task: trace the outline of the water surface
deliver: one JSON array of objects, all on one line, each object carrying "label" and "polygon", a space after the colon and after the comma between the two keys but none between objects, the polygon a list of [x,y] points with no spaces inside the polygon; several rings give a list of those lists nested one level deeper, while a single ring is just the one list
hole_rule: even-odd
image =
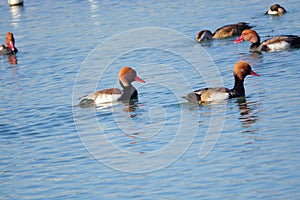
[{"label": "water surface", "polygon": [[[258,54],[248,52],[249,43],[233,44],[234,38],[207,42],[201,45],[208,54],[195,53],[188,58],[200,60],[213,60],[215,66],[207,61],[196,66],[203,71],[199,74],[189,62],[173,52],[166,51],[166,47],[171,47],[178,51],[190,48],[194,50],[202,47],[194,41],[196,33],[203,29],[214,30],[223,25],[243,21],[253,24],[262,39],[281,34],[300,34],[300,27],[298,9],[300,5],[298,1],[280,2],[289,12],[280,18],[262,15],[273,2],[247,1],[233,1],[227,4],[219,1],[150,2],[86,1],[67,0],[57,3],[49,1],[26,1],[23,8],[9,8],[6,2],[0,3],[1,20],[0,26],[2,42],[7,31],[14,33],[18,50],[16,65],[13,57],[0,56],[0,88],[1,92],[0,121],[1,152],[0,157],[0,199],[60,199],[64,198],[89,199],[101,198],[138,199],[295,199],[299,197],[300,180],[299,140],[300,121],[299,114],[299,62],[300,50]],[[124,64],[136,68],[140,77],[146,80],[146,84],[134,83],[139,90],[140,98],[133,108],[121,103],[112,106],[82,109],[73,105],[78,98],[98,88],[119,87],[116,79],[119,70]],[[199,106],[188,103],[177,97],[198,88],[207,86],[206,78],[213,84],[221,78],[223,85],[229,88],[233,86],[232,68],[236,60],[247,60],[261,77],[246,77],[246,99],[233,99],[215,104]],[[144,48],[126,52],[106,66],[107,57],[93,57],[92,50],[117,35],[120,41],[128,30],[155,27],[173,30],[185,36],[186,40],[179,41],[166,37],[158,37],[148,44],[161,44],[160,49]],[[81,84],[82,89],[75,95],[73,90],[79,70],[91,63],[90,71],[85,71],[88,80],[99,80],[94,83]],[[210,129],[214,133],[214,128],[219,121],[224,123],[220,134],[207,134]],[[208,148],[216,142],[211,151],[200,148],[206,142]],[[140,173],[142,168],[143,163],[148,172]],[[200,156],[200,152],[209,153],[204,158]],[[116,49],[120,43],[115,43],[110,47]],[[205,71],[208,77],[200,77]],[[129,48],[134,43],[127,43]],[[219,70],[216,76],[215,67]]]}]

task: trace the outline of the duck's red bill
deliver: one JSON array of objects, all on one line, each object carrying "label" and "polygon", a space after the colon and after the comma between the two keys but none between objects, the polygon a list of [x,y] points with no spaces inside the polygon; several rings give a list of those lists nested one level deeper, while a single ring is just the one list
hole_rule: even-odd
[{"label": "duck's red bill", "polygon": [[239,38],[234,41],[235,44],[239,43],[245,40],[243,38],[241,35]]},{"label": "duck's red bill", "polygon": [[254,76],[260,76],[260,75],[251,70],[250,74]]},{"label": "duck's red bill", "polygon": [[145,81],[140,78],[136,76],[135,79],[135,81],[145,83]]},{"label": "duck's red bill", "polygon": [[12,51],[14,51],[15,48],[13,42],[11,40],[9,43],[9,46]]}]

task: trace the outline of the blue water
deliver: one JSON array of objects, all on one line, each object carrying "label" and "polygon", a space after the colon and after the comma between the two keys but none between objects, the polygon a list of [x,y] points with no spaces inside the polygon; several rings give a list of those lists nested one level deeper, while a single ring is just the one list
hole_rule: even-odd
[{"label": "blue water", "polygon": [[[262,39],[281,34],[300,34],[299,1],[280,2],[289,12],[280,18],[262,15],[273,2],[249,1],[245,2],[235,0],[228,3],[217,1],[185,1],[177,2],[141,1],[63,1],[59,2],[26,0],[23,8],[10,8],[6,1],[0,3],[0,27],[2,44],[8,31],[14,32],[18,54],[15,58],[0,55],[0,140],[0,199],[61,199],[65,198],[88,199],[236,199],[298,199],[300,194],[300,155],[299,78],[300,50],[255,54],[248,52],[249,42],[233,45],[234,38],[207,42],[200,45],[194,41],[197,32],[203,29],[214,30],[223,25],[244,21],[256,26],[255,30],[260,34]],[[119,69],[125,65],[132,66],[147,83],[134,83],[139,92],[139,101],[132,106],[121,103],[88,108],[77,108],[78,98],[95,90],[110,87],[118,87],[117,76]],[[246,77],[246,99],[237,99],[201,106],[188,103],[180,97],[196,89],[208,86],[220,86],[233,87],[232,71],[234,63],[239,60],[244,60],[250,63],[260,77]]]}]

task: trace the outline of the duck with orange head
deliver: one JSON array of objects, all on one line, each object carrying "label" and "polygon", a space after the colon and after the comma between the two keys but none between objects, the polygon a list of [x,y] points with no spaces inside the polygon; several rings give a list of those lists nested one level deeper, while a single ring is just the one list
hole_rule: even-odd
[{"label": "duck with orange head", "polygon": [[15,39],[13,33],[9,32],[6,35],[6,37],[5,44],[1,45],[0,48],[0,55],[4,55],[15,54],[19,51],[18,50],[15,46]]},{"label": "duck with orange head", "polygon": [[245,41],[248,41],[252,43],[249,50],[252,52],[256,52],[267,51],[265,52],[272,51],[287,50],[291,48],[300,48],[300,37],[296,35],[283,35],[275,37],[265,40],[262,42],[260,42],[260,37],[256,31],[249,29],[247,29],[242,32],[241,36],[234,41],[235,44]]},{"label": "duck with orange head", "polygon": [[185,99],[190,102],[194,103],[198,103],[201,104],[207,102],[212,102],[219,101],[231,98],[240,97],[245,96],[244,81],[247,75],[260,76],[252,70],[250,65],[246,62],[242,61],[239,61],[235,64],[233,72],[234,76],[234,86],[232,89],[224,88],[226,87],[206,88],[193,91],[195,92],[190,93],[183,97]]},{"label": "duck with orange head", "polygon": [[138,82],[145,83],[145,81],[138,77],[136,71],[130,67],[124,67],[119,71],[118,79],[123,91],[118,88],[114,88],[104,89],[90,94],[83,97],[82,98],[79,104],[81,106],[86,106],[104,103],[108,103],[118,101],[127,101],[135,99],[139,98],[138,97],[138,93],[136,89],[132,84],[132,82],[136,81]]}]

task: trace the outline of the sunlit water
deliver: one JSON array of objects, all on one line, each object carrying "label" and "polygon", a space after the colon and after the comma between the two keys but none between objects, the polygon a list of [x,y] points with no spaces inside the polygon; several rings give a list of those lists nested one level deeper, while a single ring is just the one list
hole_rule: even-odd
[{"label": "sunlit water", "polygon": [[[203,2],[193,1],[171,2],[65,1],[58,2],[46,1],[26,1],[23,8],[9,8],[6,1],[0,3],[0,30],[3,43],[6,32],[10,31],[14,33],[19,51],[16,58],[0,56],[0,137],[1,141],[0,168],[0,199],[60,199],[64,198],[91,199],[99,198],[142,199],[298,199],[300,194],[300,166],[299,153],[300,111],[299,64],[300,50],[255,54],[248,52],[249,43],[232,44],[235,38],[207,42],[202,45],[207,54],[200,51],[188,57],[198,61],[200,73],[184,58],[174,53],[190,48],[196,51],[202,47],[193,40],[197,32],[203,29],[214,30],[222,25],[243,21],[250,22],[263,39],[280,34],[300,34],[299,1],[281,2],[289,12],[280,18],[262,15],[273,2],[249,1],[235,1],[228,3],[217,1]],[[246,77],[246,99],[233,99],[215,104],[200,106],[188,103],[180,97],[195,89],[206,87],[210,80],[212,84],[221,79],[224,86],[231,88],[233,84],[232,69],[236,60],[247,60],[261,77]],[[96,88],[119,87],[116,76],[122,65],[132,66],[147,83],[133,83],[139,89],[139,101],[130,106],[125,103],[87,108],[80,108],[75,105],[79,97],[91,92]],[[141,43],[160,44],[159,48],[132,49],[111,61],[108,66],[103,64],[108,61],[110,49],[106,49],[105,58],[92,52],[93,48],[99,48],[117,34],[120,41],[113,44],[112,49],[118,47],[121,41],[127,41],[126,31],[146,27],[166,28],[177,31],[187,38],[181,42],[171,37],[155,37],[155,41],[139,39]],[[78,79],[78,73],[87,74],[85,82],[81,82],[79,92],[74,85]],[[151,34],[145,34],[146,39],[152,38]],[[174,52],[166,51],[170,46]],[[128,38],[137,43],[136,38]],[[213,65],[205,59],[214,61]],[[97,81],[88,84],[89,80]],[[134,45],[130,42],[128,48]]]}]

